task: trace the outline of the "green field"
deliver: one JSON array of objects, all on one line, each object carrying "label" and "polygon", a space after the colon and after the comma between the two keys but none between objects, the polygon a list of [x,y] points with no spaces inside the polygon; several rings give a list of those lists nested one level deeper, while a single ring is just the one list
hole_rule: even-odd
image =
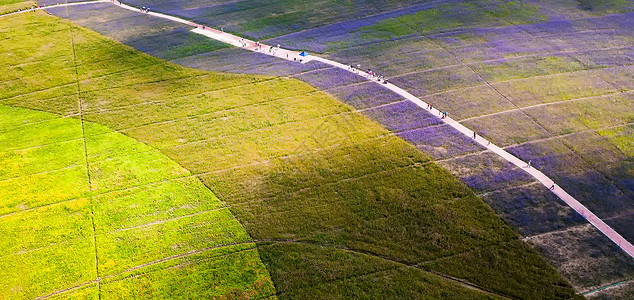
[{"label": "green field", "polygon": [[103,126],[86,122],[82,125],[80,120],[27,109],[0,106],[1,133],[0,168],[0,196],[2,200],[0,227],[2,234],[0,265],[0,296],[8,299],[33,298],[75,286],[65,296],[94,295],[97,287],[95,280],[100,277],[101,296],[124,298],[128,295],[140,297],[165,297],[176,291],[175,282],[198,290],[197,296],[208,297],[230,295],[271,296],[274,292],[273,285],[248,234],[223,203],[186,170],[156,150]]},{"label": "green field", "polygon": [[0,19],[0,37],[6,50],[0,53],[0,160],[0,232],[4,243],[0,247],[0,297],[33,298],[76,286],[59,297],[113,298],[181,296],[185,298],[253,298],[270,296],[284,298],[410,298],[433,297],[455,299],[512,297],[521,298],[572,298],[575,294],[571,286],[487,206],[472,191],[420,151],[327,94],[295,79],[212,73],[188,69],[145,55],[60,19],[38,12]]}]

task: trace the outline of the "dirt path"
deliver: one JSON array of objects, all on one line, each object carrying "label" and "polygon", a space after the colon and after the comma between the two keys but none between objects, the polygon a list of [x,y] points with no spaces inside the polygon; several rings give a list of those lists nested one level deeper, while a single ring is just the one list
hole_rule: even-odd
[{"label": "dirt path", "polygon": [[397,86],[390,83],[385,83],[365,72],[340,63],[335,61],[310,55],[302,56],[300,52],[284,49],[274,45],[266,45],[253,41],[180,18],[156,12],[142,12],[141,9],[124,4],[116,0],[98,0],[87,2],[80,2],[43,7],[22,11],[23,12],[48,8],[52,7],[78,5],[103,2],[109,2],[126,9],[173,21],[194,27],[191,31],[228,44],[248,50],[296,62],[305,63],[312,61],[316,61],[336,67],[358,75],[383,86],[436,116],[442,121],[468,137],[474,139],[477,143],[525,171],[536,179],[577,212],[629,255],[634,258],[634,246],[577,200],[560,187],[552,180],[540,171],[532,167],[528,167],[528,164],[487,140],[460,123],[447,116],[443,116],[443,112],[430,106],[425,102]]}]

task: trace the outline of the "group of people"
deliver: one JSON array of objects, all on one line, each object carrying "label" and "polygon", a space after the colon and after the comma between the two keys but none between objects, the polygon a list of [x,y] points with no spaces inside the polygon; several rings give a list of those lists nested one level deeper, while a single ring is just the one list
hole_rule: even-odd
[{"label": "group of people", "polygon": [[149,13],[150,9],[151,8],[146,7],[142,7],[141,9],[140,7],[140,11],[145,13]]},{"label": "group of people", "polygon": [[[20,8],[16,11],[13,12],[22,12],[24,10],[24,11],[31,10],[35,10],[37,8],[41,9],[42,7],[40,4],[39,6],[35,7],[37,6],[33,6],[30,8],[25,8],[25,9]],[[56,4],[59,5],[59,3]]]},{"label": "group of people", "polygon": [[380,75],[368,68],[367,73],[369,76],[374,78],[378,80],[376,81],[383,82],[385,84],[387,84],[388,83],[386,79],[385,80],[383,75]]},{"label": "group of people", "polygon": [[[366,72],[369,77],[377,79],[377,81],[384,83],[382,84],[387,84],[388,82],[384,77],[383,75],[379,75],[370,69],[368,69],[367,72]],[[356,74],[360,73],[359,72],[360,69],[361,71],[360,65],[357,65],[357,67],[351,66],[353,65],[348,65],[348,70]]]}]

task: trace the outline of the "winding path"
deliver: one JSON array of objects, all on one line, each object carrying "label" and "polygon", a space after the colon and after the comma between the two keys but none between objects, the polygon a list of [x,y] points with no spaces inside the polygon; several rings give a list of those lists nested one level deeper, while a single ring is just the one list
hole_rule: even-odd
[{"label": "winding path", "polygon": [[[440,120],[470,138],[474,139],[477,143],[511,163],[522,169],[536,179],[577,212],[629,255],[634,258],[634,246],[577,200],[560,187],[552,180],[540,171],[530,166],[525,162],[482,137],[478,136],[475,132],[449,117],[442,117],[442,112],[430,106],[425,102],[399,87],[390,83],[383,83],[371,75],[335,61],[310,55],[302,57],[299,52],[269,45],[261,44],[221,31],[177,17],[151,11],[144,13],[153,16],[196,27],[190,31],[234,46],[287,60],[305,63],[312,61],[316,61],[336,67],[351,72],[383,86],[429,112],[438,116]],[[95,0],[97,1],[79,2],[42,7],[22,11],[18,13],[60,6],[67,6],[108,2],[132,11],[143,13],[139,8],[127,5],[115,0]]]}]

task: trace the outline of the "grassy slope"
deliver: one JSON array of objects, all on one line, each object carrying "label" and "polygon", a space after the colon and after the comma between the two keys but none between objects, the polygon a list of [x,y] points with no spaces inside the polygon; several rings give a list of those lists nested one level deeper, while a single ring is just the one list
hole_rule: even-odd
[{"label": "grassy slope", "polygon": [[[0,104],[36,108],[60,114],[73,114],[78,95],[83,103],[85,119],[107,125],[159,149],[194,173],[228,205],[254,239],[259,240],[259,251],[282,297],[345,297],[356,291],[368,293],[355,295],[360,297],[395,296],[414,297],[432,292],[440,297],[459,298],[484,297],[479,293],[426,271],[461,270],[463,278],[503,294],[519,297],[570,297],[574,291],[533,250],[523,245],[512,230],[466,187],[411,146],[325,94],[305,84],[290,79],[207,73],[181,68],[138,53],[83,29],[72,27],[56,18],[30,14],[4,20],[0,27],[8,51],[0,54],[0,64],[3,76]],[[78,94],[75,79],[75,60],[80,81]],[[152,286],[153,278],[148,274],[144,286]],[[27,34],[34,37],[27,42],[21,37]],[[457,266],[452,261],[465,256]]]}]

